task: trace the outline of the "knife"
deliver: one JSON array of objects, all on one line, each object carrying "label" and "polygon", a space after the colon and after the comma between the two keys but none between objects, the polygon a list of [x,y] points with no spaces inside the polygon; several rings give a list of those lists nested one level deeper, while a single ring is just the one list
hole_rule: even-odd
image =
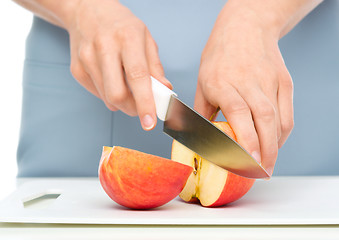
[{"label": "knife", "polygon": [[163,132],[190,149],[207,160],[226,170],[241,176],[249,178],[269,178],[271,177],[263,167],[244,149],[230,137],[197,112],[177,98],[177,94],[151,76],[152,82],[152,87],[156,108],[157,115],[160,120],[164,121]]}]

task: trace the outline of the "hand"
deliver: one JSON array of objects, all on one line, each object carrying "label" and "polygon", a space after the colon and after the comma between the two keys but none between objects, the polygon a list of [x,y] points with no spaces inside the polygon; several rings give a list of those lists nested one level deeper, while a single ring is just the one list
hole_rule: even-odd
[{"label": "hand", "polygon": [[113,111],[120,110],[131,116],[139,115],[142,126],[145,130],[151,130],[156,124],[156,117],[155,106],[152,93],[150,76],[153,76],[170,88],[172,88],[171,84],[164,76],[164,72],[158,54],[157,46],[150,33],[144,23],[140,20],[128,9],[115,0],[107,1],[99,1],[84,0],[77,3],[75,12],[67,20],[66,28],[70,36],[71,58],[71,71],[76,80],[90,92],[102,100],[109,109]]},{"label": "hand", "polygon": [[218,106],[233,129],[237,137],[238,142],[272,175],[279,148],[284,144],[294,126],[293,115],[293,87],[292,80],[285,65],[278,46],[279,34],[273,31],[254,16],[247,13],[231,13],[224,10],[217,20],[202,55],[195,101],[195,108],[208,119]]}]

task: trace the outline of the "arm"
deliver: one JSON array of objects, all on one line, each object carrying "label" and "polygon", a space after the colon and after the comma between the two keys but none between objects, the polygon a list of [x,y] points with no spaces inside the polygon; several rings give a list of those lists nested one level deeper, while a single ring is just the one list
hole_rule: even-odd
[{"label": "arm", "polygon": [[278,44],[279,39],[289,31],[305,16],[321,2],[320,0],[277,0],[273,1],[257,0],[229,0],[220,13],[202,55],[195,101],[195,108],[205,116],[209,118],[218,106],[234,130],[240,144],[260,162],[272,174],[279,148],[283,145],[291,132],[294,124],[293,115],[293,84],[280,52]]},{"label": "arm", "polygon": [[43,19],[53,24],[63,28],[66,28],[68,16],[70,16],[73,9],[75,9],[79,2],[79,0],[61,0],[57,1],[41,0],[12,0],[33,13]]},{"label": "arm", "polygon": [[49,22],[67,30],[70,36],[71,60],[71,71],[76,80],[91,93],[101,99],[111,111],[120,110],[131,116],[139,115],[142,127],[146,130],[150,130],[155,127],[156,119],[155,105],[151,87],[151,75],[166,85],[171,88],[170,82],[165,78],[163,68],[159,58],[157,45],[143,22],[117,0],[41,0],[16,0],[14,1]]},{"label": "arm", "polygon": [[323,1],[321,0],[279,0],[273,1],[259,0],[255,1],[249,0],[242,0],[238,1],[234,0],[229,0],[221,12],[218,19],[225,22],[223,23],[231,22],[232,20],[239,21],[249,20],[266,30],[270,29],[275,31],[279,38],[283,37],[286,34],[311,11]]}]

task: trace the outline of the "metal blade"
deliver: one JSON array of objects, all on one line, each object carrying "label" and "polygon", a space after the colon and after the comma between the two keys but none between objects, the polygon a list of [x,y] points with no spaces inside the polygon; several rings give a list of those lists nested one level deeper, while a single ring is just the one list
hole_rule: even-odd
[{"label": "metal blade", "polygon": [[250,178],[269,178],[270,176],[261,165],[257,163],[255,159],[248,153],[237,143],[226,134],[213,125],[212,123],[195,111],[179,100],[176,96],[172,95],[164,124],[164,132],[193,151],[207,160],[233,173]]}]

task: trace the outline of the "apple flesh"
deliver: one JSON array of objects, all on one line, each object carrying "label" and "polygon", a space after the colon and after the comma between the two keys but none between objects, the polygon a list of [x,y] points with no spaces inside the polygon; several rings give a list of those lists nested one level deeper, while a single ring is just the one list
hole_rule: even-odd
[{"label": "apple flesh", "polygon": [[193,171],[192,167],[167,159],[149,154],[126,148],[116,146],[112,147],[103,147],[99,170],[99,179],[103,188],[110,198],[117,203],[123,206],[134,209],[148,209],[158,207],[165,204],[175,198],[182,190],[188,178]]},{"label": "apple flesh", "polygon": [[[195,202],[200,201],[201,205],[207,207],[215,207],[227,204],[237,200],[246,194],[254,184],[255,180],[239,176],[227,171],[208,161],[176,141],[173,141],[172,148],[172,160],[191,166],[194,170],[189,177],[185,186],[181,193],[179,195],[185,202]],[[230,126],[227,122],[213,122],[216,126],[235,140],[236,140],[236,136]]]}]

